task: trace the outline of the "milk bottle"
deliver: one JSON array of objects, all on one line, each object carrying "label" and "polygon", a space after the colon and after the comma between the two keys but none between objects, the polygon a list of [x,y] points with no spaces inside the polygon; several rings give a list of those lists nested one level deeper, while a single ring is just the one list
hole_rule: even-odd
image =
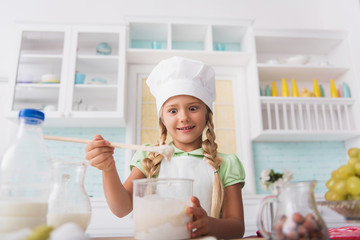
[{"label": "milk bottle", "polygon": [[51,167],[51,160],[44,141],[43,136],[42,124],[45,117],[43,112],[33,109],[23,109],[19,111],[19,121],[17,133],[15,140],[5,153],[1,161],[0,170],[0,236],[13,231],[23,228],[32,228],[46,223],[47,203],[52,180]]}]

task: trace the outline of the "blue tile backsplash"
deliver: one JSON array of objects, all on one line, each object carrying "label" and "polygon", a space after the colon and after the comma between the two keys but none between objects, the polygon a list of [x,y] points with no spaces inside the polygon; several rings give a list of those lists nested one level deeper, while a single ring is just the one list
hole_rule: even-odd
[{"label": "blue tile backsplash", "polygon": [[[92,139],[97,134],[101,134],[103,137],[111,142],[121,142],[125,143],[125,139],[126,133],[125,128],[44,128],[44,134],[47,135],[88,139]],[[64,157],[68,156],[73,157],[82,157],[85,161],[85,150],[86,144],[65,142],[46,140],[46,144],[50,153],[52,158],[55,159],[58,157]],[[85,187],[87,192],[90,197],[102,198],[104,197],[102,185],[102,176],[101,171],[96,168],[89,165],[86,172],[85,181]],[[115,148],[114,158],[116,162],[116,166],[121,180],[124,180],[125,168],[125,150]]]},{"label": "blue tile backsplash", "polygon": [[317,185],[315,189],[315,193],[321,194],[327,191],[325,184],[330,177],[331,172],[347,162],[347,158],[346,151],[344,143],[339,141],[325,141],[323,142],[257,142],[253,143],[253,153],[256,184],[256,192],[259,194],[266,194],[271,192],[263,189],[262,188],[260,182],[261,171],[265,169],[274,169],[275,172],[283,172],[284,168],[292,171],[294,175],[293,181],[317,180]]}]

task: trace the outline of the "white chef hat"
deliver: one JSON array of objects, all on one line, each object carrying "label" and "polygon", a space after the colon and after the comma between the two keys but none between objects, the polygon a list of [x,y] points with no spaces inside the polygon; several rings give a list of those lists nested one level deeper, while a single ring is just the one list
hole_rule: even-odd
[{"label": "white chef hat", "polygon": [[160,110],[165,101],[171,97],[179,95],[189,95],[197,98],[201,100],[213,111],[213,103],[216,97],[215,86],[215,74],[212,67],[203,63],[203,62],[185,58],[176,56],[160,61],[158,65],[154,68],[148,77],[146,82],[149,87],[152,94],[156,99],[157,112],[160,114]]}]

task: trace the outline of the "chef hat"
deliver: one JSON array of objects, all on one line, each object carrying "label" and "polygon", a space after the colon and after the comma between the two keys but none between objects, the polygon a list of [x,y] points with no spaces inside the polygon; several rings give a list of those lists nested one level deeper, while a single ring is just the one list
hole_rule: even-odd
[{"label": "chef hat", "polygon": [[179,95],[189,95],[197,98],[201,100],[213,111],[213,102],[216,98],[215,85],[215,73],[211,66],[207,65],[202,62],[181,57],[176,56],[160,61],[159,63],[152,71],[148,77],[146,82],[149,87],[152,94],[156,99],[157,111],[160,115],[160,110],[165,101],[171,97]]}]

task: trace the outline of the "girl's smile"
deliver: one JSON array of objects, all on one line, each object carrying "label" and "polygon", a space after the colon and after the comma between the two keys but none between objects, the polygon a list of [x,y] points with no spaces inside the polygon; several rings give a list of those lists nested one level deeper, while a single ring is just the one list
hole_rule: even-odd
[{"label": "girl's smile", "polygon": [[186,126],[188,127],[183,127],[177,128],[178,130],[184,133],[192,131],[190,130],[196,127],[194,126]]}]

